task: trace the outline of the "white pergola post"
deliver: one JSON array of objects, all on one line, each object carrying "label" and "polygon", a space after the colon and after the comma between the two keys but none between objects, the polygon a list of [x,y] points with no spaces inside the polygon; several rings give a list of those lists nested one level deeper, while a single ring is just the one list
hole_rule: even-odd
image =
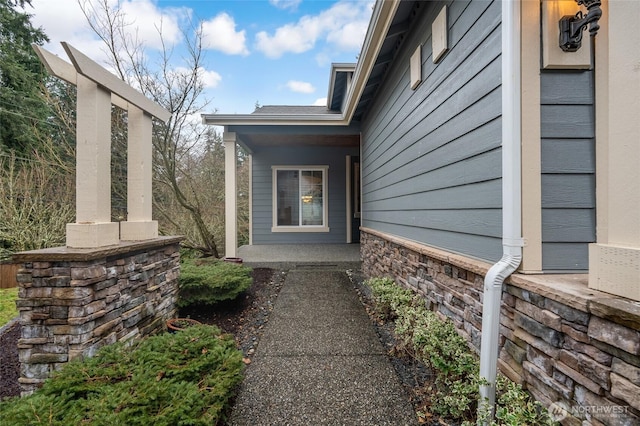
[{"label": "white pergola post", "polygon": [[128,111],[128,133],[127,198],[127,221],[120,223],[120,239],[125,240],[143,240],[158,237],[158,223],[152,219],[152,118],[138,107],[129,104]]},{"label": "white pergola post", "polygon": [[237,156],[236,133],[224,131],[223,136],[223,141],[225,149],[225,257],[237,257],[237,181],[236,160]]},{"label": "white pergola post", "polygon": [[94,247],[117,244],[119,240],[119,224],[111,222],[111,175],[110,171],[111,149],[111,97],[109,92],[101,88],[94,82],[80,75],[76,78],[77,94],[76,179],[76,223],[66,224],[66,242],[68,247]]},{"label": "white pergola post", "polygon": [[[65,61],[36,45],[32,46],[50,73],[76,86],[77,90],[76,223],[67,224],[66,246],[76,248],[95,248],[118,244],[120,240],[146,240],[158,237],[158,223],[152,220],[152,116],[166,122],[172,116],[168,111],[146,97],[68,44],[63,42],[63,46],[73,65]],[[128,111],[128,146],[127,193],[128,213],[126,222],[111,222],[111,175],[110,171],[111,151],[111,107],[112,103]]]}]

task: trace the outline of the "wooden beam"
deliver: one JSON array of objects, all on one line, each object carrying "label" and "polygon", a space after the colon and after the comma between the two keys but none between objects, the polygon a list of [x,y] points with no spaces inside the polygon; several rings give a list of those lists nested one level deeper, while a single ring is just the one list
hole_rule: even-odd
[{"label": "wooden beam", "polygon": [[[77,87],[78,72],[75,67],[58,56],[46,50],[40,46],[33,44],[32,46],[38,56],[50,74],[55,76]],[[111,102],[115,105],[123,109],[128,111],[129,107],[129,101],[122,96],[112,91],[111,98]],[[169,114],[167,118],[171,116],[167,111],[158,106],[156,107],[160,108],[166,114],[158,118],[163,120],[165,115]],[[99,82],[94,79],[87,76],[89,78],[93,81],[103,86],[108,88],[106,85]],[[151,115],[153,115],[151,111],[146,111]],[[145,97],[143,98],[148,100],[147,101],[152,102]],[[113,77],[117,79],[114,75]],[[131,103],[135,105],[132,101]]]},{"label": "wooden beam", "polygon": [[164,122],[168,121],[172,114],[155,102],[150,100],[141,93],[133,88],[82,53],[67,43],[61,42],[64,48],[78,73],[83,75],[109,90],[110,92],[135,105],[142,110]]},{"label": "wooden beam", "polygon": [[77,84],[77,71],[73,66],[59,57],[39,46],[33,43],[32,46],[38,56],[50,74],[55,76],[76,86]]}]

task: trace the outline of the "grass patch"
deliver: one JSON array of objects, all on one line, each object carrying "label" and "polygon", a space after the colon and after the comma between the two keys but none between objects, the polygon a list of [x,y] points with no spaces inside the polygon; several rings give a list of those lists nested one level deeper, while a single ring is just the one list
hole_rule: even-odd
[{"label": "grass patch", "polygon": [[18,297],[18,288],[11,288],[9,289],[0,289],[0,328],[18,315],[18,311],[16,307],[16,301]]},{"label": "grass patch", "polygon": [[69,363],[44,384],[42,388],[29,397],[13,399],[0,403],[0,417],[3,425],[45,424],[50,425],[215,425],[223,421],[233,395],[242,378],[242,353],[236,349],[233,336],[221,334],[217,327],[201,325],[176,333],[164,333],[147,338],[130,347],[120,343],[104,347],[93,358]]}]

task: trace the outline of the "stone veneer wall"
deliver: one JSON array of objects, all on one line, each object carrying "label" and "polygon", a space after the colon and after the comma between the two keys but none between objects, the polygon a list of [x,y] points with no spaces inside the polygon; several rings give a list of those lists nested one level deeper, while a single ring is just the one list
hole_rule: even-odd
[{"label": "stone veneer wall", "polygon": [[[500,353],[498,363],[500,371],[514,381],[521,384],[534,396],[562,419],[561,424],[628,425],[640,423],[640,303],[588,289],[586,275],[523,276],[514,274],[505,284],[502,297]],[[397,283],[422,295],[427,306],[441,316],[451,319],[475,351],[479,354],[482,320],[483,278],[491,265],[363,228],[361,239],[362,268],[366,277],[387,276],[394,278]]]},{"label": "stone veneer wall", "polygon": [[142,242],[123,242],[116,246],[94,249],[55,248],[21,253],[14,256],[14,262],[22,264],[17,276],[20,287],[18,305],[22,332],[18,344],[21,367],[20,383],[23,395],[29,394],[39,387],[50,374],[67,362],[82,356],[91,356],[102,346],[120,341],[127,341],[164,330],[165,320],[175,315],[179,269],[179,237],[163,237]]}]

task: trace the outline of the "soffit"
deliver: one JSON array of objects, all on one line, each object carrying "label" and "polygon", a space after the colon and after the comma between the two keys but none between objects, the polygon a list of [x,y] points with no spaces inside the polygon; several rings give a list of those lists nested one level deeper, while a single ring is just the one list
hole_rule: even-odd
[{"label": "soffit", "polygon": [[352,120],[360,121],[365,114],[376,94],[380,84],[383,82],[385,75],[396,54],[404,40],[406,32],[410,29],[411,25],[416,17],[426,5],[419,1],[402,1],[398,6],[390,27],[386,35],[380,51],[377,57],[356,107]]}]

